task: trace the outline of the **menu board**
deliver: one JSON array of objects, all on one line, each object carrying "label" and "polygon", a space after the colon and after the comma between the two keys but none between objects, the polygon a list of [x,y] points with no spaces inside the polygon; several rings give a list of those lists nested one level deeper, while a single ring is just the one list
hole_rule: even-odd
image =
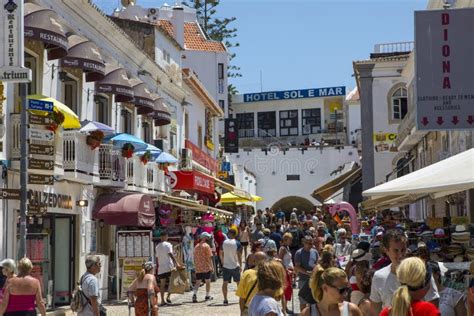
[{"label": "menu board", "polygon": [[121,234],[119,234],[118,237],[118,256],[119,258],[123,258],[126,257],[126,239],[125,235]]},{"label": "menu board", "polygon": [[134,257],[142,257],[142,236],[138,234],[134,235]]},{"label": "menu board", "polygon": [[130,258],[130,257],[134,257],[134,237],[131,235],[127,235],[126,238],[126,256]]},{"label": "menu board", "polygon": [[142,256],[145,257],[151,257],[150,252],[150,236],[148,235],[142,235],[142,244],[141,242],[142,250]]}]

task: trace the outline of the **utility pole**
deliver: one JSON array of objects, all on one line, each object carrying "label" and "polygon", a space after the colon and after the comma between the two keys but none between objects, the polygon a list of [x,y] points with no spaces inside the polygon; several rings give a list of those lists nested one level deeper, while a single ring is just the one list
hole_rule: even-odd
[{"label": "utility pole", "polygon": [[21,102],[20,127],[20,235],[18,254],[18,259],[25,257],[27,255],[26,250],[26,238],[27,230],[26,226],[27,220],[26,221],[27,201],[27,176],[28,172],[27,167],[28,158],[27,147],[27,133],[28,129],[27,124],[28,120],[27,105],[27,100],[26,96],[27,92],[27,83],[19,83],[19,89]]}]

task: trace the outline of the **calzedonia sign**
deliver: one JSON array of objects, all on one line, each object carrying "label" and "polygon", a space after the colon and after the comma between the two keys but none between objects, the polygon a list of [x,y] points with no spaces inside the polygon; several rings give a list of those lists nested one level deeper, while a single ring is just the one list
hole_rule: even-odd
[{"label": "calzedonia sign", "polygon": [[28,201],[30,206],[37,207],[59,208],[64,209],[73,209],[73,204],[72,197],[68,195],[31,190],[28,190]]},{"label": "calzedonia sign", "polygon": [[243,94],[243,102],[261,102],[266,101],[285,100],[296,99],[313,98],[324,97],[345,96],[345,87],[341,86],[342,87],[334,87],[320,88],[297,90],[292,90],[280,91],[266,92]]}]

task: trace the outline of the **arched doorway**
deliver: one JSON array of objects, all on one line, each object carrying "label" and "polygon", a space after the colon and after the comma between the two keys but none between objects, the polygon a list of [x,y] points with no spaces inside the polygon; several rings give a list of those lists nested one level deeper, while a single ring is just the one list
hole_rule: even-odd
[{"label": "arched doorway", "polygon": [[293,208],[297,208],[299,212],[303,212],[311,210],[314,208],[314,203],[307,199],[302,197],[296,196],[289,196],[279,200],[275,203],[273,205],[271,209],[275,211],[276,211],[280,209],[284,211],[289,216]]}]

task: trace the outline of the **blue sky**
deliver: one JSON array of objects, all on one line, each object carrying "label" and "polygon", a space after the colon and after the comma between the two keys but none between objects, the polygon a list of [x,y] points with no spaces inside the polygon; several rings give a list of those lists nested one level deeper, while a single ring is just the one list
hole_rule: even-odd
[{"label": "blue sky", "polygon": [[[238,29],[237,37],[240,47],[233,49],[237,56],[232,62],[241,68],[242,77],[230,80],[241,93],[260,91],[262,82],[263,91],[299,89],[335,86],[346,86],[350,88],[355,86],[352,67],[352,60],[367,59],[373,50],[374,44],[409,41],[413,41],[413,11],[426,9],[427,0],[253,0],[221,0],[217,14],[220,18],[234,16],[238,19],[232,25]],[[164,3],[173,4],[175,0],[138,0],[136,4],[146,7],[159,7]],[[94,0],[109,15],[120,1],[114,0]]]}]

